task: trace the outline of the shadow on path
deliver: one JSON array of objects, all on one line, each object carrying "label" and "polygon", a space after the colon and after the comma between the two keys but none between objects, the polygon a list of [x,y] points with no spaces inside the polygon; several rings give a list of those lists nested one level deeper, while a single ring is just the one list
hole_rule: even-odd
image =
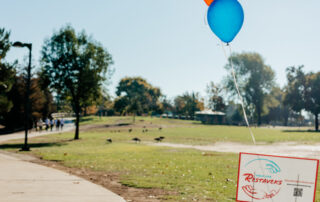
[{"label": "shadow on path", "polygon": [[22,132],[25,130],[22,128],[17,129],[13,130],[10,130],[5,128],[1,128],[3,129],[0,129],[0,135],[6,135],[18,132]]},{"label": "shadow on path", "polygon": [[319,133],[320,131],[310,130],[282,130],[282,132],[288,132],[291,133],[289,132],[302,133]]},{"label": "shadow on path", "polygon": [[[28,145],[32,148],[34,148],[49,147],[54,146],[61,146],[67,144],[65,143],[29,143]],[[18,144],[6,144],[0,145],[0,149],[18,149],[22,147],[24,145],[20,143]]]}]

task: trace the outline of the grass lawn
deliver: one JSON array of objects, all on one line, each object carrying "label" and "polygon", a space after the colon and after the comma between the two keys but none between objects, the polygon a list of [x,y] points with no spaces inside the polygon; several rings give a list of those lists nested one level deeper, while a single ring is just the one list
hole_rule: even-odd
[{"label": "grass lawn", "polygon": [[[102,171],[108,173],[116,173],[120,175],[120,182],[128,186],[140,188],[161,188],[174,194],[164,196],[161,200],[176,201],[234,201],[236,188],[236,180],[238,160],[238,156],[234,154],[216,153],[208,152],[204,153],[196,150],[166,148],[148,146],[141,144],[121,142],[117,143],[107,144],[103,133],[94,133],[86,132],[81,134],[81,140],[77,141],[62,141],[68,140],[73,137],[73,133],[69,133],[40,137],[31,140],[30,144],[37,144],[32,149],[32,153],[46,160],[59,161],[68,167],[83,168],[93,171]],[[10,149],[17,150],[13,145]]]},{"label": "grass lawn", "polygon": [[[165,136],[165,142],[171,142],[193,144],[208,144],[220,141],[233,141],[247,143],[251,143],[251,139],[247,128],[243,127],[211,126],[202,126],[198,122],[153,118],[138,118],[135,125],[120,127],[109,127],[113,125],[131,122],[131,118],[122,119],[118,117],[103,118],[92,117],[81,122],[82,126],[93,125],[98,127],[89,128],[80,133],[80,141],[66,141],[73,138],[73,133],[66,133],[39,137],[29,140],[33,144],[32,153],[46,160],[57,161],[61,162],[64,166],[76,168],[83,168],[93,171],[109,173],[117,173],[120,177],[120,182],[125,185],[140,188],[159,188],[169,192],[160,199],[171,201],[235,201],[238,155],[234,154],[210,152],[204,152],[188,149],[178,149],[163,147],[155,147],[134,143],[130,140],[134,137],[138,137],[144,141],[152,141],[154,137]],[[273,129],[254,129],[257,140],[261,142],[296,141],[310,143],[320,141],[320,133],[304,132],[292,132]],[[9,144],[0,147],[10,150],[16,150],[21,146],[15,145],[22,140],[14,140]],[[320,187],[317,191],[317,201],[320,201]],[[112,138],[113,144],[106,143],[106,138]],[[144,125],[148,130],[147,134],[142,132]],[[128,132],[131,127],[133,132]],[[163,128],[160,132],[159,127]]]},{"label": "grass lawn", "polygon": [[[203,125],[196,121],[184,120],[168,119],[144,117],[138,117],[135,124],[131,126],[121,127],[115,129],[106,127],[92,128],[92,131],[105,132],[105,137],[109,137],[118,141],[127,141],[132,139],[132,137],[138,137],[142,140],[149,141],[153,141],[154,137],[165,136],[167,142],[200,145],[212,144],[219,141],[232,142],[239,142],[248,144],[252,144],[252,140],[248,128],[244,127],[230,126],[225,126]],[[320,133],[314,132],[308,132],[306,128],[298,129],[284,129],[262,128],[252,128],[254,134],[257,142],[263,143],[290,142],[308,143],[309,144],[320,142]],[[130,117],[123,118],[119,117],[102,117],[101,119],[98,117],[90,117],[81,123],[82,125],[97,124],[111,125],[122,124],[132,124],[132,118]],[[148,133],[143,133],[142,131],[144,126],[148,129]],[[130,134],[128,130],[130,128],[134,129]],[[159,131],[159,127],[163,127],[163,131]],[[120,129],[120,133],[116,133],[119,131]]]}]

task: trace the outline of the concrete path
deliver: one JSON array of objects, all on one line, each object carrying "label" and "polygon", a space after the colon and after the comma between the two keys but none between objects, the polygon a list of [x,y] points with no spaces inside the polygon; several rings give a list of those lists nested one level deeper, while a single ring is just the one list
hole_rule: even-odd
[{"label": "concrete path", "polygon": [[0,153],[0,201],[3,202],[59,202],[103,202],[122,202],[126,201],[119,196],[109,191],[102,187],[80,178],[55,169],[24,161],[18,158]]},{"label": "concrete path", "polygon": [[[79,177],[68,174],[59,170],[28,162],[11,154],[2,151],[0,154],[0,201],[3,202],[78,202],[126,202],[123,198],[101,186],[97,185]],[[17,133],[9,135],[4,135],[0,136],[0,143],[12,139],[19,139],[24,137],[24,133]],[[29,137],[35,137],[35,136],[52,134],[57,131],[52,131],[54,132],[31,133]],[[67,129],[67,126],[64,130],[64,133]],[[69,129],[73,129],[71,125]]]},{"label": "concrete path", "polygon": [[[33,130],[28,133],[28,138],[36,137],[41,136],[52,134],[54,134],[58,133],[71,131],[75,129],[75,128],[74,124],[65,124],[65,125],[62,131],[57,130],[54,128],[51,132],[50,130],[46,131],[44,130],[40,132],[39,131],[35,131]],[[16,139],[24,139],[25,135],[24,131],[14,133],[5,135],[0,135],[0,143],[6,141]]]}]

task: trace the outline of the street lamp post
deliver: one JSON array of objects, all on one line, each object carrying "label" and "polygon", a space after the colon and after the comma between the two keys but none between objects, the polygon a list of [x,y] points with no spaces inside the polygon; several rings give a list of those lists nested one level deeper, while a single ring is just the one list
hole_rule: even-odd
[{"label": "street lamp post", "polygon": [[30,43],[23,43],[18,41],[14,43],[13,42],[13,46],[22,48],[23,47],[27,47],[29,50],[29,64],[27,70],[27,81],[26,85],[25,106],[25,121],[24,125],[25,129],[25,137],[24,144],[21,149],[21,151],[29,151],[30,149],[30,147],[28,145],[28,132],[29,126],[30,108],[30,101],[29,97],[30,93],[31,73],[31,68],[32,50],[32,44]]}]

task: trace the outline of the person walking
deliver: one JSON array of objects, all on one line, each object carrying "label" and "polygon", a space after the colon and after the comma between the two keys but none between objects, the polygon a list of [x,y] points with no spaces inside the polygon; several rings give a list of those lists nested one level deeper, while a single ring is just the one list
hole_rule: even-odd
[{"label": "person walking", "polygon": [[34,121],[34,127],[37,132],[38,130],[38,126],[37,122],[39,121],[35,120],[37,121]]},{"label": "person walking", "polygon": [[42,131],[43,123],[42,119],[41,118],[38,122],[39,130],[40,133]]},{"label": "person walking", "polygon": [[54,122],[54,120],[52,118],[50,122],[50,126],[51,132],[53,130]]},{"label": "person walking", "polygon": [[63,129],[64,123],[64,119],[63,118],[60,120],[61,132]]},{"label": "person walking", "polygon": [[56,119],[55,124],[56,122],[56,130],[59,130],[60,128],[60,119]]},{"label": "person walking", "polygon": [[46,127],[46,131],[48,131],[50,123],[50,120],[47,118],[46,117],[45,123]]}]

